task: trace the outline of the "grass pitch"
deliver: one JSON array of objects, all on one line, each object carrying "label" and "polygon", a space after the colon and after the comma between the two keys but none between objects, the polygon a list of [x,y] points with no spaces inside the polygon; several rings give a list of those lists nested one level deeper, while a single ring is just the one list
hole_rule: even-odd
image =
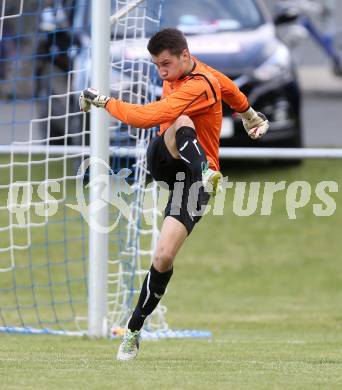
[{"label": "grass pitch", "polygon": [[[286,181],[286,186],[295,181],[307,181],[313,190],[307,205],[296,211],[296,219],[289,220],[286,210],[286,190],[274,195],[271,216],[261,216],[261,197],[255,214],[247,217],[238,217],[233,210],[234,187],[227,192],[224,216],[207,215],[194,231],[177,258],[174,273],[164,302],[168,308],[167,318],[171,328],[210,329],[213,333],[212,340],[167,340],[143,342],[138,359],[128,364],[115,362],[115,355],[119,341],[47,336],[28,336],[0,335],[0,389],[152,389],[342,389],[342,271],[341,238],[342,216],[342,194],[341,163],[337,161],[308,161],[299,168],[285,169],[259,165],[255,168],[235,166],[225,172],[233,182]],[[338,192],[330,193],[336,204],[336,212],[330,217],[316,217],[312,205],[322,203],[315,193],[316,184],[324,180],[337,182]]]}]

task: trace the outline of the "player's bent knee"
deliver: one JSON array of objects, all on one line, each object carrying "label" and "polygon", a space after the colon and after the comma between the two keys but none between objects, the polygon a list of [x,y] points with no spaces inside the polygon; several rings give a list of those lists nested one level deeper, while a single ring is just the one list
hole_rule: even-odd
[{"label": "player's bent knee", "polygon": [[174,126],[176,131],[182,127],[188,127],[195,128],[193,121],[189,117],[185,115],[180,115],[182,116],[178,117],[174,124]]},{"label": "player's bent knee", "polygon": [[160,248],[162,249],[157,250],[154,257],[153,264],[157,271],[161,272],[165,272],[171,269],[172,267],[175,256],[169,251],[164,248]]}]

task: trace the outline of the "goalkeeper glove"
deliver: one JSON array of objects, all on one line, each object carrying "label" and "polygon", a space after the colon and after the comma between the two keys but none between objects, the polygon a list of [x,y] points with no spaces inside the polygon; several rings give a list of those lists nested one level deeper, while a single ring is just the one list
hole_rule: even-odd
[{"label": "goalkeeper glove", "polygon": [[106,105],[110,98],[106,96],[99,93],[99,91],[93,88],[88,88],[84,90],[83,90],[79,98],[79,104],[80,110],[84,112],[88,112],[90,109],[92,104],[96,107],[105,108]]},{"label": "goalkeeper glove", "polygon": [[257,112],[251,107],[247,111],[240,113],[242,119],[243,125],[249,137],[253,139],[257,139],[263,136],[268,130],[269,126],[269,122],[264,114]]}]

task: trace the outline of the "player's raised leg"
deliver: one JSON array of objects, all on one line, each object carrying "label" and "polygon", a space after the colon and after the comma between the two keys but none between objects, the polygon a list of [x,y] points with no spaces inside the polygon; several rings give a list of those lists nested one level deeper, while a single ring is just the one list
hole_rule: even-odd
[{"label": "player's raised leg", "polygon": [[178,251],[188,235],[188,232],[183,224],[171,216],[167,216],[164,221],[161,230],[157,246],[151,267],[143,283],[138,302],[128,323],[127,330],[123,340],[118,350],[117,359],[123,361],[132,360],[138,355],[139,347],[140,331],[147,316],[151,314],[158,304],[165,292],[168,283],[173,273],[173,262]]},{"label": "player's raised leg", "polygon": [[182,115],[175,122],[165,133],[164,138],[165,143],[171,155],[175,158],[180,158],[183,160],[193,176],[194,181],[202,181],[204,186],[208,191],[212,191],[215,193],[221,179],[222,175],[219,171],[215,171],[209,168],[209,163],[207,160],[205,152],[201,144],[198,140],[193,121],[188,116]]}]

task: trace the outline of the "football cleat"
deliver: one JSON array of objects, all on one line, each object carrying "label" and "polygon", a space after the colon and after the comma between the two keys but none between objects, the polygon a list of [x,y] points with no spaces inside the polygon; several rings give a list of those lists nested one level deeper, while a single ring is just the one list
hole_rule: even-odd
[{"label": "football cleat", "polygon": [[128,329],[127,330],[119,347],[117,355],[117,360],[122,361],[126,361],[133,360],[137,355],[139,351],[140,331],[132,331]]},{"label": "football cleat", "polygon": [[215,196],[217,192],[222,192],[222,179],[223,177],[220,171],[215,171],[209,168],[208,168],[203,171],[202,176],[203,185],[205,189],[208,192],[212,192],[214,196]]}]

